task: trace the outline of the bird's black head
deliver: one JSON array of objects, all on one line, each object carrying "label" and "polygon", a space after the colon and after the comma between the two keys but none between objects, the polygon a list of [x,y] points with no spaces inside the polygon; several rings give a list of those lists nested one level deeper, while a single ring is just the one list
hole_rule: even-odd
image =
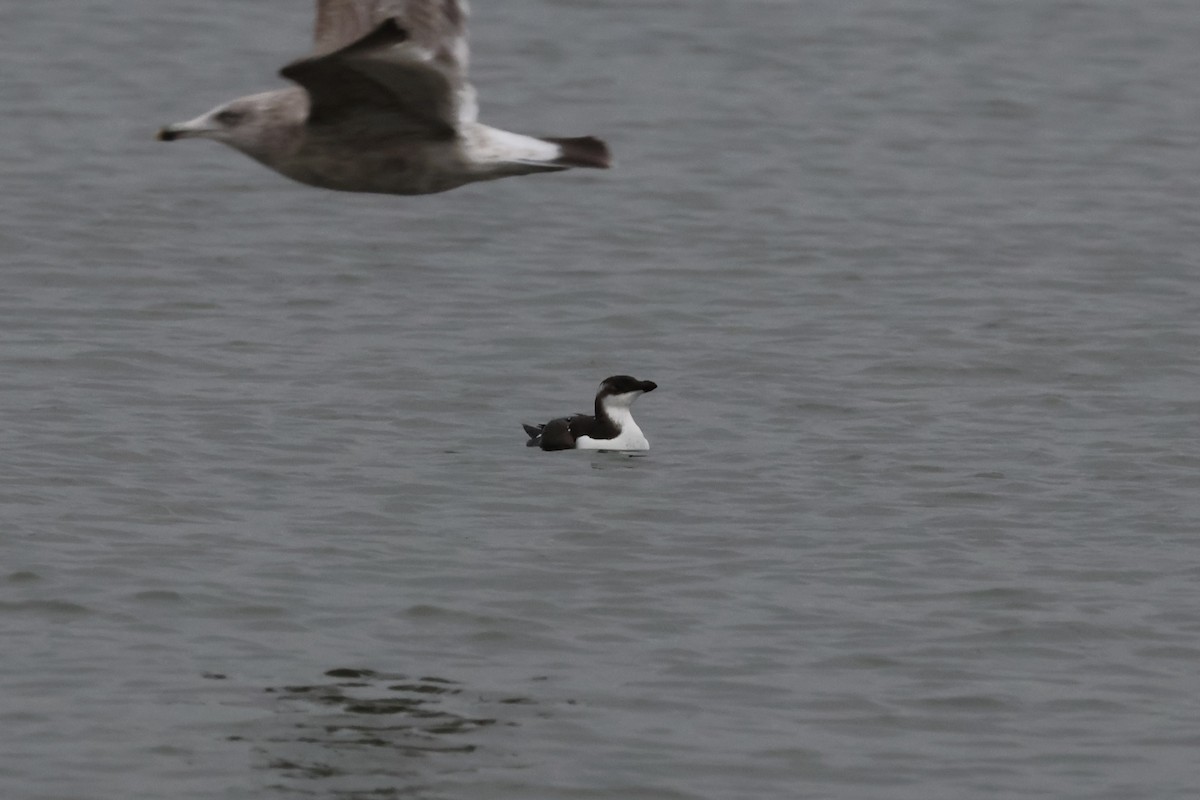
[{"label": "bird's black head", "polygon": [[657,388],[657,384],[651,381],[642,381],[628,375],[618,375],[606,378],[602,383],[599,390],[599,395],[622,395],[632,393],[644,393],[652,391]]}]

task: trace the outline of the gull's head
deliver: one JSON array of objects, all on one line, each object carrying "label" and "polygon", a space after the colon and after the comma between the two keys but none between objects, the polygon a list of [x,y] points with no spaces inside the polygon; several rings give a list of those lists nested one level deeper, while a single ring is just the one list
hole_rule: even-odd
[{"label": "gull's head", "polygon": [[186,138],[206,138],[219,141],[271,166],[281,158],[286,158],[302,137],[302,131],[308,111],[307,93],[298,88],[279,90],[243,97],[220,106],[192,120],[166,126],[159,131],[158,140],[173,141]]},{"label": "gull's head", "polygon": [[642,381],[627,375],[617,375],[605,379],[600,385],[597,395],[597,401],[604,409],[628,409],[638,397],[657,388],[657,384],[651,381]]},{"label": "gull's head", "polygon": [[252,98],[243,98],[220,106],[192,120],[165,126],[159,132],[157,138],[161,141],[173,141],[186,138],[211,138],[237,147],[239,141],[255,138],[264,121],[259,104]]}]

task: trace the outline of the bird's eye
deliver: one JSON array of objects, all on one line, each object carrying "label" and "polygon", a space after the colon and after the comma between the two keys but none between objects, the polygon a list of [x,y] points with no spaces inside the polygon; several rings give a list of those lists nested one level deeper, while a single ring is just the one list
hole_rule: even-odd
[{"label": "bird's eye", "polygon": [[222,125],[229,126],[235,125],[241,121],[244,117],[244,112],[226,109],[220,112],[215,117],[216,121]]}]

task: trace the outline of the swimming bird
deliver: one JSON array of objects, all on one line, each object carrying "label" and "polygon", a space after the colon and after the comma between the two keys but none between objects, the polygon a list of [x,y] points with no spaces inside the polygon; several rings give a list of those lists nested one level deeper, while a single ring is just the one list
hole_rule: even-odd
[{"label": "swimming bird", "polygon": [[630,451],[649,449],[649,443],[631,415],[630,407],[638,397],[657,388],[657,384],[651,381],[641,381],[626,374],[608,377],[601,383],[595,399],[594,415],[581,414],[555,419],[543,425],[534,426],[523,424],[523,428],[530,438],[526,446],[550,450],[578,449]]},{"label": "swimming bird", "polygon": [[413,195],[446,191],[471,182],[579,167],[608,168],[611,158],[606,143],[594,137],[542,138],[504,131],[477,122],[476,91],[468,81],[467,4],[464,0],[317,0],[314,54],[283,67],[281,75],[299,85],[235,99],[192,120],[162,127],[158,139],[208,138],[224,143],[293,180],[313,186],[342,191]]}]

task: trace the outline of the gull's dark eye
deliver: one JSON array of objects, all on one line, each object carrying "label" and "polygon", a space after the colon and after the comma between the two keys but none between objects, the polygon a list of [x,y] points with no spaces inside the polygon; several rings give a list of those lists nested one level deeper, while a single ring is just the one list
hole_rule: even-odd
[{"label": "gull's dark eye", "polygon": [[232,126],[238,124],[245,116],[244,112],[227,109],[220,112],[215,116],[215,120],[222,125],[227,126]]}]

